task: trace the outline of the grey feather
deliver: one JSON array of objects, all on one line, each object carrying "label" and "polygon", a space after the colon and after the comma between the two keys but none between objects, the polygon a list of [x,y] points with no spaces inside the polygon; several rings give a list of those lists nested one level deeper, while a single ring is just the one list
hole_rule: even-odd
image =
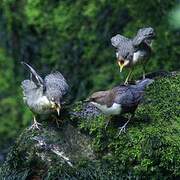
[{"label": "grey feather", "polygon": [[143,94],[142,91],[137,90],[137,89],[130,86],[128,87],[123,88],[122,86],[117,90],[116,95],[114,101],[116,103],[120,104],[124,107],[133,107],[139,104],[139,103],[141,99]]},{"label": "grey feather", "polygon": [[129,39],[119,34],[117,34],[117,35],[112,37],[111,40],[112,45],[117,48],[118,48],[129,41]]},{"label": "grey feather", "polygon": [[144,89],[154,82],[154,80],[152,79],[147,78],[145,79],[144,79],[140,81],[138,81],[136,87],[141,90],[143,91]]},{"label": "grey feather", "polygon": [[114,101],[117,103],[123,105],[121,106],[125,106],[132,107],[138,105],[140,103],[143,96],[144,91],[146,87],[154,82],[154,80],[150,79],[145,79],[139,82],[135,85],[123,86],[119,86],[115,88],[113,88],[113,92],[116,93]]},{"label": "grey feather", "polygon": [[147,28],[142,28],[138,30],[137,34],[132,40],[133,46],[137,47],[138,46],[142,43],[146,42],[146,44],[147,42],[149,46],[152,40],[155,36],[155,32],[153,28],[149,27]]},{"label": "grey feather", "polygon": [[37,85],[32,81],[28,80],[24,80],[23,82],[22,80],[21,86],[25,95],[29,93],[31,91],[35,89],[37,89]]},{"label": "grey feather", "polygon": [[127,59],[132,60],[133,56],[134,50],[132,42],[132,40],[127,38],[123,36],[118,34],[118,35],[115,36],[111,38],[111,42],[114,47],[116,47],[118,55],[118,57],[120,56],[124,58],[125,59]]},{"label": "grey feather", "polygon": [[30,72],[35,78],[37,82],[33,82],[36,83],[37,86],[42,86],[43,84],[43,80],[32,67],[28,64],[24,62],[21,62],[21,64],[25,65],[27,68],[28,66],[28,68]]},{"label": "grey feather", "polygon": [[46,88],[46,92],[45,92],[48,97],[52,95],[52,94],[56,96],[62,97],[63,96],[68,92],[69,88],[69,87],[65,79],[61,73],[59,72],[54,72],[56,73],[52,73],[46,76],[44,80],[44,84]]},{"label": "grey feather", "polygon": [[24,65],[28,67],[28,68],[35,78],[35,81],[31,80],[24,80],[21,84],[22,90],[23,88],[23,93],[24,97],[23,98],[25,102],[32,111],[39,114],[47,114],[56,110],[56,106],[53,105],[62,103],[62,96],[66,94],[69,88],[69,87],[65,79],[62,75],[62,74],[58,72],[52,73],[46,76],[44,80],[40,77],[32,67],[26,63],[23,62]]},{"label": "grey feather", "polygon": [[37,87],[35,83],[32,81],[28,80],[24,80],[21,84],[22,90],[23,88],[23,93],[24,97],[23,98],[25,102],[32,111],[39,114],[46,114],[52,111],[49,109],[49,105],[47,104],[40,104],[44,101],[43,99],[45,98],[43,94],[43,87],[41,86],[42,87]]},{"label": "grey feather", "polygon": [[[150,56],[151,49],[149,45],[150,45],[151,40],[155,37],[155,33],[153,28],[149,27],[150,28],[145,28],[139,29],[136,36],[133,39],[127,38],[119,34],[111,38],[111,42],[114,47],[116,48],[118,57],[116,58],[121,59],[125,59],[130,60],[130,65],[134,64],[133,63],[133,56],[135,52],[139,51],[141,55],[138,59],[142,59],[147,60]],[[142,56],[144,57],[141,57]]]}]

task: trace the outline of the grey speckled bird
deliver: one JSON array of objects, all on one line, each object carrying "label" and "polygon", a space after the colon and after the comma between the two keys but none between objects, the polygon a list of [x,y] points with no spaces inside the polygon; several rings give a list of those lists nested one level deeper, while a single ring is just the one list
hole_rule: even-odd
[{"label": "grey speckled bird", "polygon": [[118,64],[120,68],[120,72],[122,71],[123,67],[127,67],[131,68],[131,69],[125,81],[125,84],[127,84],[130,77],[132,73],[135,64],[142,64],[143,66],[143,78],[145,78],[145,66],[147,61],[150,57],[151,53],[151,49],[150,45],[153,38],[154,40],[155,34],[154,29],[150,27],[147,28],[145,28],[139,29],[135,37],[131,39],[125,37],[119,34],[111,38],[111,42],[112,44],[116,49],[116,55]]},{"label": "grey speckled bird", "polygon": [[[23,90],[24,97],[23,98],[25,102],[30,109],[34,114],[48,114],[52,112],[57,111],[58,115],[60,115],[61,104],[63,96],[68,92],[69,87],[65,79],[61,73],[60,72],[56,72],[49,74],[43,79],[37,74],[37,73],[31,66],[24,62],[21,63],[26,66],[30,72],[30,79],[25,79],[27,80],[22,81],[21,85]],[[38,124],[39,124],[36,120],[35,115],[34,117],[34,124],[30,127],[34,128],[34,127],[38,128]]]},{"label": "grey speckled bird", "polygon": [[123,131],[125,131],[125,128],[128,123],[134,116],[135,111],[137,108],[142,99],[145,88],[155,80],[149,79],[144,79],[139,82],[135,85],[130,85],[124,86],[126,85],[120,85],[109,90],[105,91],[101,91],[93,93],[87,100],[100,110],[106,115],[108,116],[117,115],[121,115],[126,113],[130,113],[131,115],[127,122],[120,128],[120,130],[119,134]]}]

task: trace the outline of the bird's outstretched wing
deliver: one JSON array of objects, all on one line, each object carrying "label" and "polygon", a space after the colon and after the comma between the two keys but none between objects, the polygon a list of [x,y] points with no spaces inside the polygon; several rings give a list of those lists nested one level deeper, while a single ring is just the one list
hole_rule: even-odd
[{"label": "bird's outstretched wing", "polygon": [[111,44],[116,48],[118,48],[122,46],[128,42],[129,40],[129,39],[119,34],[117,34],[117,35],[112,37],[111,40]]},{"label": "bird's outstretched wing", "polygon": [[23,98],[25,102],[26,102],[28,98],[32,95],[34,91],[36,91],[38,87],[36,85],[33,81],[28,80],[24,80],[23,82],[22,80],[21,86],[23,90],[23,93],[24,97]]},{"label": "bird's outstretched wing", "polygon": [[24,62],[21,62],[21,64],[25,65],[28,69],[29,70],[31,75],[33,75],[35,79],[34,83],[38,86],[43,86],[43,80],[32,67],[28,64]]},{"label": "bird's outstretched wing", "polygon": [[149,45],[155,36],[155,32],[153,28],[149,27],[147,28],[142,28],[138,30],[137,34],[132,40],[133,45],[136,47],[138,46],[142,43],[146,41],[147,44]]},{"label": "bird's outstretched wing", "polygon": [[59,72],[56,72],[52,73],[46,76],[44,80],[44,84],[47,92],[50,93],[50,91],[56,91],[62,94],[63,95],[64,95],[68,92],[69,88],[69,86],[66,81],[62,74]]}]

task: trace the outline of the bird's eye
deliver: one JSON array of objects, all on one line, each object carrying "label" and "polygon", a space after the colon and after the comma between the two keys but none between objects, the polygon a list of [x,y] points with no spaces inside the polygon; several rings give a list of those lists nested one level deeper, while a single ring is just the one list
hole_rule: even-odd
[{"label": "bird's eye", "polygon": [[52,101],[54,101],[54,98],[51,98]]}]

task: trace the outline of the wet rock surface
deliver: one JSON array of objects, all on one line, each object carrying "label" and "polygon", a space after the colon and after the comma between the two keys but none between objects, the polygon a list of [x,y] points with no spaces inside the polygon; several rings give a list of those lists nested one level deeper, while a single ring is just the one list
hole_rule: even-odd
[{"label": "wet rock surface", "polygon": [[113,118],[109,126],[105,128],[107,118],[102,115],[97,109],[88,104],[80,102],[72,106],[67,108],[66,113],[64,113],[63,122],[58,128],[55,122],[50,119],[42,122],[42,126],[40,130],[31,130],[25,129],[11,149],[5,162],[0,170],[0,175],[1,179],[13,180],[18,179],[43,179],[47,180],[62,179],[137,179],[145,179],[149,178],[160,179],[176,179],[180,177],[180,160],[179,156],[180,148],[180,121],[179,117],[180,111],[180,76],[177,72],[174,75],[158,78],[146,91],[143,103],[138,108],[134,119],[129,123],[125,133],[117,137],[119,123],[125,122],[127,117],[119,117]]}]

